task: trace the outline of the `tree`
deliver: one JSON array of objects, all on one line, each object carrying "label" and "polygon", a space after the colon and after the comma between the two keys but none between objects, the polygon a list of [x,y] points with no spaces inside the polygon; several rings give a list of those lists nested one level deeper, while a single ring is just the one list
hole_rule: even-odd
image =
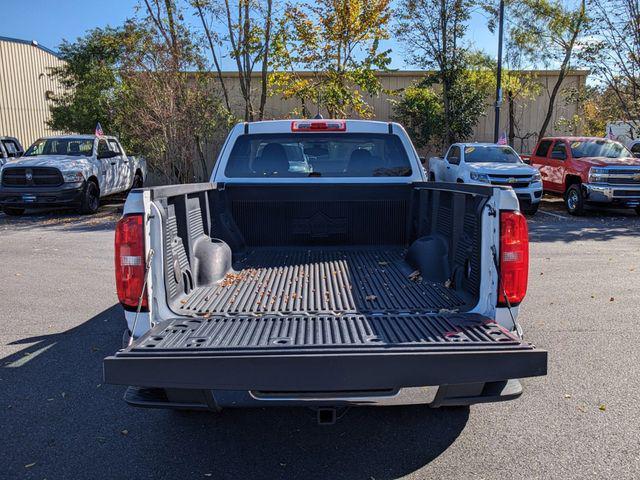
[{"label": "tree", "polygon": [[512,26],[509,33],[512,43],[522,49],[523,53],[535,64],[543,64],[548,65],[559,64],[559,75],[549,95],[549,103],[546,114],[538,134],[539,139],[544,136],[551,121],[557,97],[567,73],[571,67],[572,57],[581,37],[585,34],[589,21],[586,11],[586,0],[580,0],[577,7],[573,9],[560,0],[511,0],[508,4]]},{"label": "tree", "polygon": [[449,102],[449,120],[445,121],[446,111],[444,90],[434,83],[432,77],[428,76],[422,81],[406,89],[398,100],[393,100],[395,118],[403,124],[414,142],[419,148],[432,147],[444,148],[452,143],[466,140],[472,136],[479,119],[485,112],[487,105],[487,99],[492,89],[491,70],[470,66],[466,70],[459,72],[450,87],[448,94],[455,98],[455,102]]},{"label": "tree", "polygon": [[[589,32],[591,40],[580,52],[581,57],[591,68],[593,73],[602,85],[602,90],[597,98],[615,104],[618,117],[609,120],[624,120],[631,122],[640,118],[640,0],[588,0],[588,8],[593,20],[590,24]],[[611,112],[612,105],[602,104],[602,108]]]},{"label": "tree", "polygon": [[[227,0],[192,0],[191,4],[195,10],[205,35],[227,109],[232,111],[227,86],[222,75],[216,47],[224,46],[228,49],[230,57],[235,61],[239,77],[240,89],[244,104],[244,121],[264,118],[265,108],[268,92],[268,67],[270,60],[273,17],[273,0],[238,0],[234,2]],[[260,88],[259,105],[256,112],[253,102],[253,74],[258,63],[260,67]]]},{"label": "tree", "polygon": [[210,84],[207,74],[202,73],[204,60],[194,36],[184,21],[182,14],[173,0],[145,0],[145,17],[127,23],[120,72],[123,82],[118,121],[133,146],[146,154],[150,165],[156,173],[162,174],[169,183],[182,183],[195,181],[208,177],[208,167],[203,147],[204,139],[218,137],[218,130],[227,130],[228,113],[210,92]]},{"label": "tree", "polygon": [[[390,62],[389,50],[380,51],[380,41],[389,37],[388,26],[390,18],[390,0],[317,0],[317,1],[288,6],[278,28],[274,41],[273,74],[271,80],[272,87],[285,98],[298,98],[302,106],[302,115],[306,116],[310,113],[307,104],[308,100],[327,111],[331,118],[352,116],[369,117],[373,114],[371,108],[367,103],[364,94],[377,95],[382,91],[382,85],[375,72],[387,69]],[[307,70],[309,74],[299,74],[300,70]]]},{"label": "tree", "polygon": [[446,144],[453,143],[457,137],[454,131],[456,120],[453,116],[458,112],[462,112],[458,96],[460,89],[455,87],[463,82],[459,78],[467,67],[468,49],[463,41],[474,0],[401,0],[396,12],[398,19],[396,32],[405,44],[409,62],[429,70],[435,70],[432,83],[438,82],[442,90],[444,139]]},{"label": "tree", "polygon": [[52,68],[50,75],[59,82],[64,89],[63,93],[52,98],[51,115],[48,125],[55,130],[88,134],[95,131],[96,124],[100,122],[105,131],[113,132],[117,131],[116,120],[116,103],[120,86],[117,66],[122,54],[122,29],[108,28],[98,28],[88,32],[85,36],[73,42],[64,41],[59,47],[59,55],[64,62],[63,66]]}]

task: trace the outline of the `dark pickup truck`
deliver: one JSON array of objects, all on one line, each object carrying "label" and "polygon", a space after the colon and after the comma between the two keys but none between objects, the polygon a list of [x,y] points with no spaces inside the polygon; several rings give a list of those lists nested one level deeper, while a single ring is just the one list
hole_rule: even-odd
[{"label": "dark pickup truck", "polygon": [[124,399],[136,406],[216,410],[222,407],[304,405],[318,408],[326,420],[337,406],[424,403],[435,407],[514,399],[522,392],[519,378],[546,375],[547,353],[522,340],[516,318],[527,287],[528,263],[527,225],[511,188],[427,182],[417,154],[401,125],[378,122],[321,120],[244,123],[233,129],[219,157],[210,183],[133,190],[116,230],[116,282],[127,320],[123,349],[104,360],[105,382],[129,386]]}]

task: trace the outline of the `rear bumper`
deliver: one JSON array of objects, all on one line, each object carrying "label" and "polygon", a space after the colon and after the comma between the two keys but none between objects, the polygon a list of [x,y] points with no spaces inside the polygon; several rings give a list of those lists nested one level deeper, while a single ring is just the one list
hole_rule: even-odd
[{"label": "rear bumper", "polygon": [[55,187],[8,187],[4,186],[0,187],[0,206],[18,208],[41,208],[63,206],[71,206],[80,205],[85,184],[84,182],[80,184],[65,184]]},{"label": "rear bumper", "polygon": [[620,185],[598,184],[583,184],[584,192],[586,200],[591,203],[612,204],[618,204],[632,206],[640,205],[640,185]]},{"label": "rear bumper", "polygon": [[482,403],[506,401],[518,398],[524,389],[518,379],[497,382],[406,388],[389,391],[315,393],[293,394],[277,394],[254,391],[210,390],[184,390],[135,387],[128,387],[123,398],[130,406],[142,408],[177,409],[218,411],[224,408],[293,407],[309,407],[314,408],[327,407],[366,406],[391,406],[425,404],[435,408],[446,406],[463,406]]}]

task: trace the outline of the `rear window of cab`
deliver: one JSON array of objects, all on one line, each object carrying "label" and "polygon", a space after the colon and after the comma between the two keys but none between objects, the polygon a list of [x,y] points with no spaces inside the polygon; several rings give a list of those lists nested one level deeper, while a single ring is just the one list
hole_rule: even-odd
[{"label": "rear window of cab", "polygon": [[282,178],[313,177],[400,177],[411,176],[412,172],[411,165],[405,148],[397,135],[389,134],[354,133],[300,133],[293,132],[280,134],[256,134],[242,135],[236,140],[227,163],[225,174],[228,178]]}]

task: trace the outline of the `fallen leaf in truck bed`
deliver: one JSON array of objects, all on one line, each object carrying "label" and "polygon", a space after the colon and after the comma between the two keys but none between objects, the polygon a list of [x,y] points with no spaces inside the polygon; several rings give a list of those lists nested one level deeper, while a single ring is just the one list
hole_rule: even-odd
[{"label": "fallen leaf in truck bed", "polygon": [[389,265],[389,262],[385,261],[380,261],[379,260],[378,265],[382,266],[386,266]]},{"label": "fallen leaf in truck bed", "polygon": [[451,279],[447,279],[444,284],[445,287],[447,288],[451,288],[452,284],[452,283]]},{"label": "fallen leaf in truck bed", "polygon": [[377,300],[377,296],[375,295],[367,295],[365,299],[368,301],[373,301]]},{"label": "fallen leaf in truck bed", "polygon": [[129,432],[127,431],[129,430],[123,429],[120,433],[124,436],[128,435]]},{"label": "fallen leaf in truck bed", "polygon": [[408,276],[409,280],[413,281],[417,281],[421,280],[421,275],[419,270],[416,270],[413,272]]},{"label": "fallen leaf in truck bed", "polygon": [[27,464],[26,463],[25,468],[30,468],[36,465],[36,462],[34,462],[32,463]]}]

